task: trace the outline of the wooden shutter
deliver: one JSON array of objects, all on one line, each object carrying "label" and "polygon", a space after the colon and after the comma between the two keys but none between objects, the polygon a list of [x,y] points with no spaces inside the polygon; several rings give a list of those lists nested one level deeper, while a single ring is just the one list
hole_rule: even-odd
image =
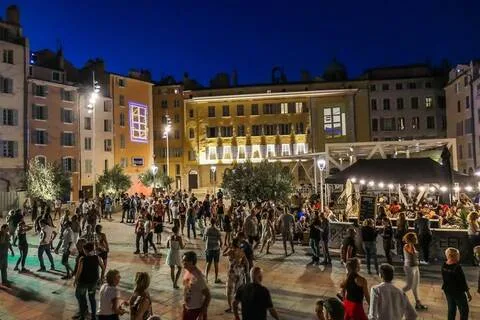
[{"label": "wooden shutter", "polygon": [[36,105],[34,104],[32,104],[32,110],[31,108],[32,112],[32,119],[36,119]]},{"label": "wooden shutter", "polygon": [[[14,126],[18,126],[18,111],[16,110],[12,110],[13,112],[13,124]],[[0,112],[2,115],[3,113],[4,112]],[[1,121],[0,123],[2,123]]]},{"label": "wooden shutter", "polygon": [[7,92],[9,93],[13,93],[13,79],[7,78]]},{"label": "wooden shutter", "polygon": [[4,119],[3,121],[4,116],[3,118],[4,114],[4,109],[2,108],[0,108],[0,125],[4,125],[3,124]]},{"label": "wooden shutter", "polygon": [[15,141],[13,143],[13,157],[16,158],[18,157],[18,143],[19,142]]},{"label": "wooden shutter", "polygon": [[75,138],[75,134],[73,133],[71,134],[72,140],[71,138],[72,146],[75,146],[76,143]]},{"label": "wooden shutter", "polygon": [[45,142],[44,140],[45,144],[49,145],[47,144],[49,144],[49,140],[48,133],[46,130],[44,133],[44,138]]},{"label": "wooden shutter", "polygon": [[295,113],[296,109],[295,111],[295,103],[288,103],[288,113]]},{"label": "wooden shutter", "polygon": [[44,111],[44,119],[47,120],[48,118],[48,106],[44,106],[42,107]]}]

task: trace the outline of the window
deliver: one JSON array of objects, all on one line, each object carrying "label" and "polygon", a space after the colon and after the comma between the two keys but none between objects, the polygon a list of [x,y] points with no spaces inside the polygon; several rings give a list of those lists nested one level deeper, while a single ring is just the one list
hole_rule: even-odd
[{"label": "window", "polygon": [[35,96],[40,97],[46,97],[48,94],[48,87],[46,86],[33,84],[34,91],[33,89],[33,91]]},{"label": "window", "polygon": [[425,88],[432,88],[432,83],[427,81],[426,83],[425,81]]},{"label": "window", "polygon": [[389,89],[389,84],[382,84],[382,90],[384,91],[388,91]]},{"label": "window", "polygon": [[52,71],[52,81],[60,82],[60,72],[56,71]]},{"label": "window", "polygon": [[215,106],[208,106],[208,117],[215,117]]},{"label": "window", "polygon": [[372,130],[373,132],[377,132],[378,130],[378,119],[372,119]]},{"label": "window", "polygon": [[107,100],[105,100],[104,103],[104,112],[111,112],[112,110],[112,105],[111,101]]},{"label": "window", "polygon": [[246,150],[245,146],[238,146],[238,159],[245,159],[246,157]]},{"label": "window", "polygon": [[295,134],[305,134],[304,122],[300,122],[295,124]]},{"label": "window", "polygon": [[122,133],[120,136],[120,147],[121,149],[125,149],[126,141],[125,137]]},{"label": "window", "polygon": [[227,117],[225,116],[230,116],[230,112],[229,107],[228,105],[223,105],[222,108],[222,116]]},{"label": "window", "polygon": [[193,128],[189,128],[189,138],[191,139],[195,138],[195,133]]},{"label": "window", "polygon": [[120,113],[119,125],[123,127],[125,126],[125,113],[123,112]]},{"label": "window", "polygon": [[177,164],[175,166],[175,171],[176,175],[180,175],[181,174],[180,170],[180,166],[181,165]]},{"label": "window", "polygon": [[48,143],[48,132],[45,130],[43,130],[37,129],[33,131],[33,135],[32,137],[34,144],[41,145],[47,145]]},{"label": "window", "polygon": [[64,171],[69,172],[74,172],[75,170],[75,162],[73,158],[69,157],[66,157],[62,159],[63,167]]},{"label": "window", "polygon": [[297,102],[296,101],[295,106],[296,113],[302,113],[304,108],[303,107],[303,102]]},{"label": "window", "polygon": [[11,126],[17,126],[18,124],[18,112],[17,110],[9,109],[4,109],[0,108],[0,125]]},{"label": "window", "polygon": [[61,121],[64,123],[69,123],[69,124],[73,123],[74,119],[73,109],[68,109],[62,108],[61,111]]},{"label": "window", "polygon": [[188,155],[188,160],[191,161],[195,161],[196,159],[196,154],[194,150],[189,150]]},{"label": "window", "polygon": [[397,120],[397,130],[400,131],[404,131],[405,129],[405,118],[403,117],[399,117]]},{"label": "window", "polygon": [[376,85],[372,84],[371,86],[370,84],[370,91],[376,91]]},{"label": "window", "polygon": [[380,121],[380,130],[385,131],[395,131],[396,129],[396,127],[395,118],[381,118]]},{"label": "window", "polygon": [[264,125],[264,134],[269,136],[276,135],[277,133],[277,126],[275,125]]},{"label": "window", "polygon": [[75,144],[75,137],[73,133],[71,132],[62,132],[61,141],[61,145],[64,146],[74,146]]},{"label": "window", "polygon": [[121,78],[119,78],[118,81],[118,86],[121,87],[125,87],[126,85],[126,80]]},{"label": "window", "polygon": [[427,129],[435,129],[435,117],[433,116],[428,116],[427,119]]},{"label": "window", "polygon": [[175,130],[174,133],[174,139],[180,139],[180,130]]},{"label": "window", "polygon": [[461,120],[462,121],[457,122],[456,127],[456,135],[459,136],[463,136],[464,132],[463,127],[463,121]]},{"label": "window", "polygon": [[433,105],[433,98],[431,97],[425,97],[425,107],[427,108],[431,108]]},{"label": "window", "polygon": [[237,105],[237,116],[244,116],[244,105]]},{"label": "window", "polygon": [[47,160],[45,156],[38,155],[38,156],[35,157],[35,158],[42,167],[45,167]]},{"label": "window", "polygon": [[194,110],[193,109],[189,109],[189,117],[192,118],[194,117]]},{"label": "window", "polygon": [[61,92],[61,98],[63,101],[67,101],[71,102],[74,101],[74,92],[71,90],[66,90],[62,89]]},{"label": "window", "polygon": [[404,102],[403,98],[397,98],[397,110],[403,110],[404,108]]},{"label": "window", "polygon": [[13,80],[9,78],[1,78],[0,76],[0,92],[5,93],[13,93]]},{"label": "window", "polygon": [[303,154],[307,153],[307,148],[305,143],[297,143],[296,146],[296,154]]},{"label": "window", "polygon": [[261,154],[260,145],[252,145],[252,155],[251,157],[256,159],[260,159],[261,158]]},{"label": "window", "polygon": [[92,150],[92,138],[90,137],[85,137],[84,140],[84,150]]},{"label": "window", "polygon": [[456,83],[455,84],[455,92],[458,93],[460,92],[460,83],[458,82]]},{"label": "window", "polygon": [[174,121],[175,123],[179,123],[180,121],[180,115],[179,114],[175,114],[174,117]]},{"label": "window", "polygon": [[262,126],[260,125],[252,125],[252,130],[251,135],[254,136],[261,136],[262,134]]},{"label": "window", "polygon": [[419,105],[418,97],[412,97],[411,100],[411,108],[414,109],[418,109]]},{"label": "window", "polygon": [[375,99],[371,99],[371,108],[373,111],[377,110],[377,100]]},{"label": "window", "polygon": [[233,135],[233,127],[231,126],[227,126],[229,127],[221,127],[220,129],[222,138],[223,137],[232,137]]},{"label": "window", "polygon": [[168,100],[161,100],[161,108],[166,109],[168,108]]},{"label": "window", "polygon": [[468,96],[466,96],[465,101],[465,108],[468,109],[470,108],[470,97]]},{"label": "window", "polygon": [[401,83],[396,83],[396,90],[402,90],[403,88],[403,84]]},{"label": "window", "polygon": [[207,132],[207,138],[213,138],[217,137],[218,133],[218,128],[216,127],[207,127],[206,134]]},{"label": "window", "polygon": [[111,132],[112,130],[112,121],[107,119],[104,119],[104,132]]},{"label": "window", "polygon": [[120,165],[122,168],[126,168],[128,165],[128,159],[124,157],[120,159]]},{"label": "window", "polygon": [[473,123],[472,118],[467,118],[469,119],[464,120],[464,124],[465,134],[471,134],[473,131]]},{"label": "window", "polygon": [[112,150],[112,140],[110,139],[105,139],[104,142],[104,151],[107,152],[111,152]]},{"label": "window", "polygon": [[412,128],[418,130],[420,129],[420,122],[419,117],[412,117]]},{"label": "window", "polygon": [[468,76],[464,76],[464,86],[467,87],[468,85]]},{"label": "window", "polygon": [[4,158],[14,158],[18,157],[18,142],[14,141],[0,140],[0,152],[1,152],[0,156]]},{"label": "window", "polygon": [[85,169],[85,173],[90,174],[92,173],[92,168],[93,168],[92,164],[92,160],[88,159],[90,160],[85,160],[84,165]]},{"label": "window", "polygon": [[32,119],[37,120],[47,120],[48,118],[48,110],[47,106],[32,105]]},{"label": "window", "polygon": [[408,88],[411,89],[416,89],[416,87],[417,87],[415,82],[411,82],[408,84]]},{"label": "window", "polygon": [[3,63],[14,64],[14,52],[13,50],[5,49],[3,51]]},{"label": "window", "polygon": [[174,100],[174,108],[176,108],[180,107],[180,100],[176,100],[178,99]]},{"label": "window", "polygon": [[287,114],[288,112],[288,103],[281,103],[280,108],[281,106],[281,114]]},{"label": "window", "polygon": [[390,110],[390,99],[383,99],[383,110]]},{"label": "window", "polygon": [[237,128],[237,134],[236,134],[238,137],[243,136],[245,136],[245,126],[243,125],[239,125]]},{"label": "window", "polygon": [[121,106],[125,106],[125,99],[124,95],[120,95],[119,98],[119,105]]},{"label": "window", "polygon": [[267,158],[271,157],[275,157],[275,145],[273,144],[267,144],[266,149],[266,156]]},{"label": "window", "polygon": [[265,104],[263,104],[263,114],[274,114],[278,112],[276,112],[277,106],[277,104],[267,103]]},{"label": "window", "polygon": [[259,114],[258,105],[259,104],[252,104],[251,107],[251,115],[257,115]]},{"label": "window", "polygon": [[210,146],[206,147],[207,151],[206,153],[207,155],[207,160],[216,160],[217,156],[216,147],[214,146]]},{"label": "window", "polygon": [[346,118],[345,113],[342,113],[340,107],[328,107],[324,109],[324,133],[327,138],[333,138],[346,135]]},{"label": "window", "polygon": [[457,112],[460,113],[461,111],[461,103],[459,99],[457,102]]},{"label": "window", "polygon": [[281,155],[284,156],[289,156],[290,154],[290,144],[281,144],[282,148]]},{"label": "window", "polygon": [[291,124],[279,124],[279,134],[282,135],[289,135],[291,132]]}]

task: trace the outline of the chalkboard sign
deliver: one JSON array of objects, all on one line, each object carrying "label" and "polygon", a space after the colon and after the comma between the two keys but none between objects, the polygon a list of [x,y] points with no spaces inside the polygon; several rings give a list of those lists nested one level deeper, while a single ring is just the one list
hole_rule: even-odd
[{"label": "chalkboard sign", "polygon": [[375,221],[376,213],[376,198],[377,197],[373,196],[362,195],[360,198],[359,223],[365,220],[366,219],[374,219]]}]

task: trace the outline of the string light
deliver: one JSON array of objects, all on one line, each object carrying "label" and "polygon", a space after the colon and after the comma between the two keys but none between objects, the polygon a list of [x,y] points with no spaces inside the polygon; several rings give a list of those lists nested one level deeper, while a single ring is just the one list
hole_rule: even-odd
[{"label": "string light", "polygon": [[425,187],[424,186],[421,186],[417,189],[420,189],[418,190],[423,192],[425,189]]},{"label": "string light", "polygon": [[374,184],[374,181],[372,180],[370,181],[369,181],[368,185],[371,186],[375,185]]},{"label": "string light", "polygon": [[459,192],[460,191],[460,187],[458,186],[456,186],[453,188],[455,192]]},{"label": "string light", "polygon": [[412,185],[408,185],[407,189],[410,191],[412,191],[416,188]]},{"label": "string light", "polygon": [[379,188],[383,188],[384,187],[384,183],[382,182],[381,181],[378,185]]},{"label": "string light", "polygon": [[442,192],[445,192],[449,189],[445,186],[441,186],[440,189]]},{"label": "string light", "polygon": [[472,192],[473,188],[473,187],[469,185],[465,187],[465,190],[468,192]]},{"label": "string light", "polygon": [[352,183],[356,183],[357,179],[354,177],[353,177],[350,179]]},{"label": "string light", "polygon": [[430,192],[434,192],[435,191],[435,187],[431,186],[430,185],[429,190]]},{"label": "string light", "polygon": [[388,183],[388,188],[391,189],[395,188],[394,187],[394,186],[391,182],[389,185]]},{"label": "string light", "polygon": [[364,185],[365,184],[365,180],[362,179],[359,181],[361,185]]}]

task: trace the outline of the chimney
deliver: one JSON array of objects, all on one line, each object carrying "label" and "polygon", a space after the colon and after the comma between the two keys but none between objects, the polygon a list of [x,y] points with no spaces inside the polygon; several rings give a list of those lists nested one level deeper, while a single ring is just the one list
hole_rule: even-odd
[{"label": "chimney", "polygon": [[20,13],[18,8],[16,5],[12,5],[6,8],[6,22],[13,25],[19,26],[20,24]]}]

